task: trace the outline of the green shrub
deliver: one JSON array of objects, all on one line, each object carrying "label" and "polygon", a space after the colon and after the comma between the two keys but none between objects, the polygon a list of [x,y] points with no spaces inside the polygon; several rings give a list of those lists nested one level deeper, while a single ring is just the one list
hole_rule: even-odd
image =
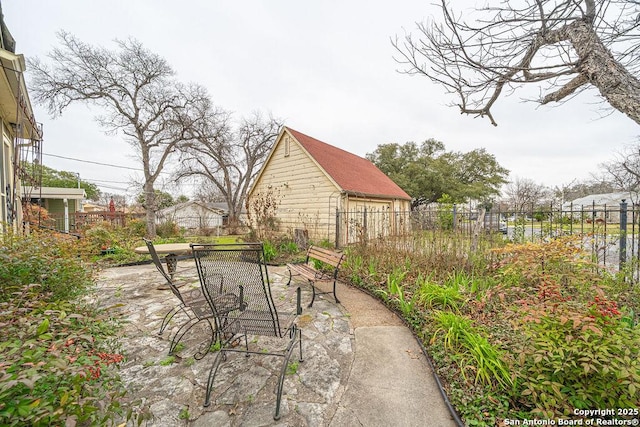
[{"label": "green shrub", "polygon": [[180,229],[176,223],[172,221],[166,221],[156,226],[156,232],[159,237],[174,237],[181,236]]},{"label": "green shrub", "polygon": [[24,304],[20,307],[7,303],[2,303],[2,320],[5,325],[0,336],[0,352],[4,355],[0,373],[0,425],[32,425],[37,426],[60,425],[73,421],[80,425],[103,425],[114,416],[122,414],[118,399],[124,395],[124,389],[118,381],[112,366],[119,364],[123,359],[110,344],[109,338],[118,328],[110,321],[96,321],[96,313],[92,310],[61,301],[46,304],[38,300],[35,289],[27,289],[23,296]]},{"label": "green shrub", "polygon": [[123,359],[113,341],[119,326],[90,307],[73,302],[86,293],[92,283],[92,273],[81,258],[83,246],[82,242],[57,233],[35,232],[29,236],[0,235],[0,325],[0,352],[2,359],[0,366],[0,425],[14,426],[85,425],[111,425],[116,418],[130,418],[120,406],[119,400],[125,393],[114,369]]},{"label": "green shrub", "polygon": [[585,307],[564,305],[560,311],[543,310],[527,317],[523,329],[527,339],[517,358],[516,370],[517,386],[515,398],[537,415],[551,418],[571,414],[574,409],[637,407],[640,388],[640,328],[631,326],[622,319],[614,303],[598,297],[585,314]]},{"label": "green shrub", "polygon": [[[629,280],[637,271],[637,262],[629,262],[625,270],[613,275],[598,269],[584,252],[585,243],[580,236],[562,236],[538,243],[508,244],[496,240],[480,239],[471,251],[461,235],[448,232],[423,232],[350,246],[340,275],[350,282],[369,289],[401,314],[427,344],[430,356],[454,406],[464,419],[466,425],[499,425],[503,419],[568,418],[574,409],[636,407],[640,388],[640,328],[638,318],[640,311],[640,286]],[[524,237],[525,223],[521,219],[520,231]]]},{"label": "green shrub", "polygon": [[265,262],[270,262],[275,259],[278,253],[277,250],[276,246],[271,242],[267,240],[266,239],[263,243],[263,247]]},{"label": "green shrub", "polygon": [[450,349],[454,349],[461,346],[464,334],[473,332],[473,328],[471,320],[461,315],[445,311],[435,311],[432,316],[436,324],[436,330],[431,339],[431,345],[435,342],[438,336],[442,336],[442,341],[445,347]]},{"label": "green shrub", "polygon": [[[265,261],[273,263],[281,263],[286,260],[288,262],[292,261],[297,262],[304,261],[304,252],[301,253],[298,245],[287,236],[272,236],[274,237],[262,241],[265,254]],[[292,256],[297,257],[302,257],[300,259],[291,260]],[[252,239],[250,235],[248,239]]]},{"label": "green shrub", "polygon": [[146,234],[146,222],[141,219],[132,219],[127,222],[125,227],[123,227],[123,232],[127,235],[132,237],[143,238]]},{"label": "green shrub", "polygon": [[83,292],[92,282],[92,273],[87,264],[83,262],[77,240],[60,234],[43,231],[24,236],[8,234],[0,236],[0,297],[0,301],[4,301],[14,298],[13,292],[21,292],[27,285],[38,284],[37,289],[46,300],[67,299]]},{"label": "green shrub", "polygon": [[300,250],[295,242],[288,240],[284,240],[286,241],[281,242],[279,246],[279,249],[281,253],[288,254],[295,254],[299,252],[299,250]]},{"label": "green shrub", "polygon": [[120,363],[123,359],[109,344],[107,337],[115,332],[115,325],[102,321],[96,321],[96,315],[92,310],[62,301],[46,303],[39,299],[41,294],[35,286],[23,291],[21,307],[8,302],[1,303],[0,321],[4,325],[0,333],[0,351],[3,355],[3,362],[0,366],[0,424],[9,426],[28,425],[38,426],[63,425],[71,421],[80,425],[102,425],[119,411],[118,399],[124,394],[124,390],[117,381],[112,366]]}]

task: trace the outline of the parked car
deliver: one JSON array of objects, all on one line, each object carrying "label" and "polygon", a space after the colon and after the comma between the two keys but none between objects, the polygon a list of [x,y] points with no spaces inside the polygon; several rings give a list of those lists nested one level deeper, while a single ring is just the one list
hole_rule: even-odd
[{"label": "parked car", "polygon": [[507,235],[508,229],[507,221],[502,218],[499,214],[487,214],[484,219],[484,225],[485,229],[492,231],[497,231]]}]

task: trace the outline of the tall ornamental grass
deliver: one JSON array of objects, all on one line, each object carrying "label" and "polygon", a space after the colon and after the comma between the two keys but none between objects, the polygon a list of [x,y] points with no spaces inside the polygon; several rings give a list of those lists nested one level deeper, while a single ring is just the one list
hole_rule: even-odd
[{"label": "tall ornamental grass", "polygon": [[640,285],[631,281],[625,271],[614,274],[599,269],[584,250],[585,240],[579,236],[551,238],[545,241],[511,243],[490,237],[479,236],[474,241],[454,232],[429,232],[349,247],[342,271],[343,278],[371,292],[400,314],[422,340],[454,406],[468,426],[501,426],[505,419],[573,419],[575,409],[608,408],[636,408],[640,399]]}]

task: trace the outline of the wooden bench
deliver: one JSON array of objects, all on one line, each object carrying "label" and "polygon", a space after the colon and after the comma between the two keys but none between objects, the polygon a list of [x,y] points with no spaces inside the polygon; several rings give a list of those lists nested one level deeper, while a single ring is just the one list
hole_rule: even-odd
[{"label": "wooden bench", "polygon": [[[331,250],[312,245],[308,249],[304,263],[293,263],[287,264],[289,275],[289,281],[286,285],[290,284],[293,276],[301,276],[307,280],[311,284],[313,293],[311,301],[307,307],[312,307],[316,294],[328,294],[332,292],[316,292],[315,282],[333,282],[333,295],[337,304],[339,301],[336,292],[336,283],[340,265],[344,259],[344,255]],[[316,269],[314,260],[321,261],[328,269]]]}]

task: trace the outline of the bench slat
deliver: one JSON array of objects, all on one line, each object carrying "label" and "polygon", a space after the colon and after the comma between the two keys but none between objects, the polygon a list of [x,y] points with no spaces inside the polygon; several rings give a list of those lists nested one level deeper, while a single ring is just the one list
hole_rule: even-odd
[{"label": "bench slat", "polygon": [[343,257],[343,254],[338,254],[334,252],[325,250],[321,251],[313,246],[309,248],[307,255],[308,258],[313,258],[331,265],[337,268],[341,262]]},{"label": "bench slat", "polygon": [[[311,283],[313,291],[313,296],[309,307],[311,307],[315,298],[316,293],[315,284],[316,281],[333,281],[333,294],[337,303],[339,303],[336,293],[336,281],[337,275],[340,265],[344,258],[344,254],[337,253],[331,250],[318,247],[312,245],[308,249],[305,263],[293,264],[287,264],[290,275],[289,282],[290,284],[293,273],[304,277]],[[333,272],[332,274],[327,271],[316,270],[311,263],[312,260],[318,260],[333,267]]]}]

